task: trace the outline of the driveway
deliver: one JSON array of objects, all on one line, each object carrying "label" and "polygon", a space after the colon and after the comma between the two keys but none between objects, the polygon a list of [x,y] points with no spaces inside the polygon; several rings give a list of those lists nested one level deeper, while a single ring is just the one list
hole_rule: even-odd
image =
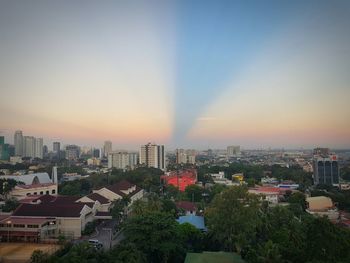
[{"label": "driveway", "polygon": [[97,233],[93,234],[89,237],[85,239],[95,239],[102,243],[104,248],[104,250],[108,250],[117,244],[122,240],[124,239],[124,235],[121,233],[114,234],[113,232],[117,223],[117,221],[113,219],[111,220],[107,220],[98,225],[96,229],[97,229]]}]

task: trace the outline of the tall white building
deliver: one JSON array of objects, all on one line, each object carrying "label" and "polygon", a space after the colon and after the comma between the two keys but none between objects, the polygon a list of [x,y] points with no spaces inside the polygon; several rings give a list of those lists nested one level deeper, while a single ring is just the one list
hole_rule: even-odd
[{"label": "tall white building", "polygon": [[22,131],[18,131],[20,130],[16,131],[15,132],[14,137],[15,153],[16,156],[22,156],[23,154],[23,135]]},{"label": "tall white building", "polygon": [[196,155],[196,151],[194,150],[176,149],[176,163],[180,164],[184,164],[188,163],[195,164]]},{"label": "tall white building", "polygon": [[109,153],[113,152],[112,151],[112,142],[110,141],[106,141],[104,142],[103,153],[104,157],[108,157]]},{"label": "tall white building", "polygon": [[43,159],[43,138],[35,138],[35,142],[34,157],[37,158]]},{"label": "tall white building", "polygon": [[24,143],[23,144],[23,156],[26,157],[35,158],[35,138],[32,136],[24,136],[23,138]]},{"label": "tall white building", "polygon": [[147,167],[151,167],[158,168],[162,170],[165,170],[165,156],[164,145],[158,145],[149,143],[141,146],[140,153],[140,158],[139,163],[142,164],[146,165]]},{"label": "tall white building", "polygon": [[137,163],[136,164],[137,159],[137,155],[136,153],[120,152],[112,152],[108,154],[108,168],[112,168],[123,169],[129,168],[133,169]]},{"label": "tall white building", "polygon": [[240,154],[240,146],[228,146],[227,149],[227,157],[232,157],[239,156]]}]

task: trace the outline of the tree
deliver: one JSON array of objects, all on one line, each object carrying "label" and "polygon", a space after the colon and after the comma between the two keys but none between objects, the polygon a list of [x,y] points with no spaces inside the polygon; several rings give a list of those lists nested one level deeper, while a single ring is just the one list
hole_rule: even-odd
[{"label": "tree", "polygon": [[77,196],[81,194],[81,190],[79,181],[75,181],[71,182],[66,182],[61,185],[60,190],[60,194],[62,195]]},{"label": "tree", "polygon": [[257,196],[248,193],[246,188],[242,186],[238,186],[234,187],[231,187],[225,190],[220,194],[216,196],[209,207],[206,211],[207,225],[214,238],[219,241],[223,249],[230,251],[236,251],[240,253],[243,247],[246,246],[253,241],[255,236],[257,227],[260,223],[259,208],[259,201]]},{"label": "tree", "polygon": [[303,193],[299,192],[294,192],[296,193],[293,193],[288,197],[286,201],[290,203],[290,208],[295,212],[293,213],[297,216],[300,216],[305,210],[307,206],[306,201],[305,195]]},{"label": "tree", "polygon": [[12,198],[11,199],[7,199],[5,202],[5,204],[1,206],[1,210],[4,212],[9,212],[13,211],[20,205],[18,201],[16,199]]},{"label": "tree", "polygon": [[123,242],[117,246],[109,252],[107,257],[108,261],[108,262],[125,263],[143,263],[147,262],[145,254],[138,250],[136,246],[132,243],[127,243]]},{"label": "tree", "polygon": [[134,244],[138,250],[145,254],[147,258],[147,262],[180,262],[184,259],[185,251],[182,244],[180,235],[178,231],[178,224],[171,215],[157,211],[147,212],[144,214],[131,217],[125,224],[124,233],[126,238],[126,242]]},{"label": "tree", "polygon": [[63,257],[62,256],[58,262],[67,263],[71,263],[90,262],[103,262],[103,259],[102,259],[104,255],[101,253],[96,251],[96,249],[86,242],[82,242],[71,247],[67,254],[66,253]]},{"label": "tree", "polygon": [[188,223],[183,223],[185,224],[178,225],[178,230],[183,243],[185,244],[186,250],[188,252],[198,252],[202,251],[203,247],[203,242],[204,234],[194,226],[193,225]]},{"label": "tree", "polygon": [[6,200],[8,195],[17,184],[24,184],[21,182],[17,182],[16,180],[10,179],[0,179],[0,194],[3,195]]},{"label": "tree", "polygon": [[113,205],[111,210],[111,214],[113,218],[117,220],[119,222],[123,217],[125,209],[125,205],[123,201],[121,199],[119,200],[113,201]]},{"label": "tree", "polygon": [[161,210],[167,213],[171,214],[175,216],[176,214],[176,205],[172,200],[166,199],[162,199],[161,201],[162,203]]},{"label": "tree", "polygon": [[46,252],[45,254],[42,250],[34,250],[31,256],[30,261],[32,263],[44,263],[48,262],[49,258],[49,256]]},{"label": "tree", "polygon": [[179,193],[180,192],[178,188],[172,185],[167,185],[165,189],[166,190],[166,194],[168,198],[178,199]]},{"label": "tree", "polygon": [[188,199],[194,202],[200,202],[202,199],[202,195],[204,191],[205,190],[201,187],[197,185],[190,185],[186,187],[185,191]]},{"label": "tree", "polygon": [[350,262],[350,234],[349,230],[340,228],[329,221],[326,217],[321,218],[311,218],[306,221],[306,231],[307,239],[305,252],[306,254],[305,261],[316,261],[318,260],[322,262]]}]

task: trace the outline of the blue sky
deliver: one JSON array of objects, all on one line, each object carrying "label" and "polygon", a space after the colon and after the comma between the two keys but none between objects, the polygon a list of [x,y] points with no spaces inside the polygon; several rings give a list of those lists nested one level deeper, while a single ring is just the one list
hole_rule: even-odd
[{"label": "blue sky", "polygon": [[[311,147],[319,145],[340,148],[350,147],[350,111],[346,103],[350,98],[349,86],[350,54],[350,1],[333,1],[0,1],[0,31],[2,38],[0,45],[0,91],[6,99],[0,107],[0,129],[10,143],[15,129],[22,129],[24,133],[43,138],[48,143],[55,139],[67,143],[98,146],[106,139],[112,140],[116,148],[135,148],[141,143],[153,141],[176,147],[221,147],[232,144],[240,144],[245,148],[266,147]],[[326,126],[320,115],[330,120]],[[327,90],[333,91],[330,97],[325,96]]]}]

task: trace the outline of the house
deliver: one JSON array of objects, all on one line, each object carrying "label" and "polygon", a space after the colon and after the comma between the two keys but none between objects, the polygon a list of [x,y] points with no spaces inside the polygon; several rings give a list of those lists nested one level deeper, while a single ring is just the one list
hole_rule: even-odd
[{"label": "house", "polygon": [[196,215],[197,209],[195,203],[187,201],[178,201],[180,202],[176,202],[176,206],[177,210],[181,212],[183,211],[184,215]]},{"label": "house", "polygon": [[130,204],[131,204],[135,201],[143,197],[144,193],[143,189],[133,184],[132,184],[125,180],[123,180],[111,186],[106,186],[101,188],[97,190],[93,190],[93,193],[97,194],[103,197],[108,200],[111,203],[116,200],[120,200],[124,197],[129,197],[130,199]]},{"label": "house", "polygon": [[276,204],[278,203],[281,196],[283,195],[284,191],[285,190],[279,189],[281,188],[267,186],[263,186],[261,187],[256,187],[248,189],[248,192],[252,194],[260,195],[262,200],[266,200],[268,202],[272,204]]},{"label": "house", "polygon": [[97,193],[92,193],[88,195],[81,198],[76,201],[79,202],[83,202],[88,203],[90,202],[95,203],[96,201],[97,205],[97,210],[103,212],[108,212],[110,209],[112,202],[108,199],[101,195]]}]

